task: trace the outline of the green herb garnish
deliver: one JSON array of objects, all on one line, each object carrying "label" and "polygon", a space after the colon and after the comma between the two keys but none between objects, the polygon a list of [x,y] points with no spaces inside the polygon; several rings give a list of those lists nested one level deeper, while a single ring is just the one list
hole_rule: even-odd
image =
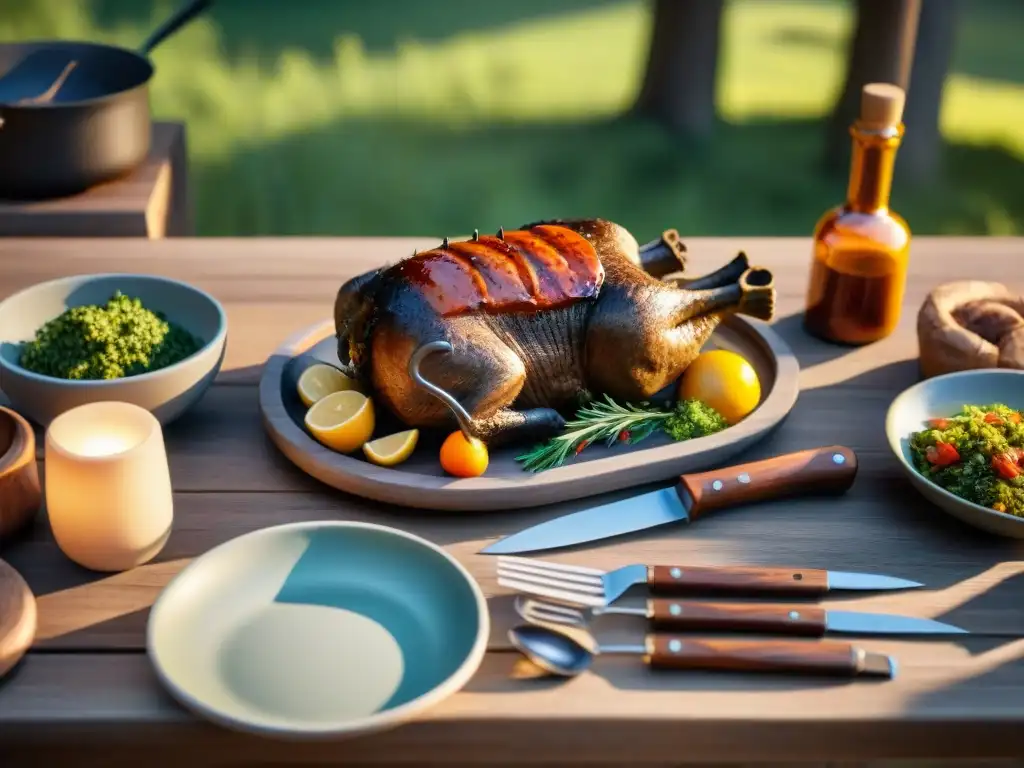
[{"label": "green herb garnish", "polygon": [[560,465],[571,455],[577,455],[590,444],[600,440],[609,446],[618,443],[633,444],[648,437],[657,430],[662,430],[674,440],[681,441],[709,435],[724,429],[728,426],[721,414],[702,402],[694,399],[678,401],[672,409],[657,408],[646,403],[636,404],[619,404],[605,394],[603,401],[596,401],[582,407],[577,412],[574,420],[567,422],[565,432],[517,457],[527,471],[540,471]]},{"label": "green herb garnish", "polygon": [[181,361],[201,349],[202,342],[180,326],[170,322],[161,314],[145,308],[139,299],[125,296],[118,290],[104,306],[90,305],[71,308],[41,327],[33,340],[22,345],[19,364],[27,370],[57,378],[73,380],[97,380],[122,378],[157,370]]},{"label": "green herb garnish", "polygon": [[920,473],[941,487],[963,499],[998,511],[1024,517],[1024,420],[1021,413],[1003,404],[966,405],[954,416],[932,418],[925,429],[910,435],[910,449],[914,466]]}]

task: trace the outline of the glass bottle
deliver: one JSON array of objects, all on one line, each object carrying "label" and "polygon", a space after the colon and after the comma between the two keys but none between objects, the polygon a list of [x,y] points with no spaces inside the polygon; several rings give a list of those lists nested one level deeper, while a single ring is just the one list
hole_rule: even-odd
[{"label": "glass bottle", "polygon": [[828,341],[853,345],[867,344],[889,336],[899,323],[906,281],[911,235],[907,222],[888,208],[896,154],[904,133],[902,115],[905,98],[903,90],[892,84],[876,83],[864,86],[860,115],[850,129],[853,141],[851,168],[846,202],[826,213],[816,225],[813,240],[813,257],[804,320],[805,327],[811,334]]}]

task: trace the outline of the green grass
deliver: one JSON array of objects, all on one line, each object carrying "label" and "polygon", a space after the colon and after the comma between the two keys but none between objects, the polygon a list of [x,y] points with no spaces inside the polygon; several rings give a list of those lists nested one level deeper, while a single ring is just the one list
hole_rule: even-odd
[{"label": "green grass", "polygon": [[[719,89],[723,122],[710,148],[685,147],[657,127],[621,118],[639,84],[648,34],[648,4],[599,0],[488,0],[382,0],[372,3],[332,0],[220,0],[212,11],[155,50],[154,113],[187,122],[200,234],[444,234],[513,226],[537,217],[592,215],[614,218],[644,238],[673,225],[686,234],[807,234],[822,211],[842,197],[845,180],[824,178],[817,169],[823,117],[841,82],[844,44],[853,20],[846,2],[734,0],[728,4]],[[917,233],[1024,233],[1024,63],[1013,31],[1024,21],[1024,9],[1006,0],[977,0],[966,5],[942,116],[946,164],[944,181],[923,191],[897,186],[892,200]],[[45,36],[105,40],[135,47],[174,7],[135,0],[0,0],[0,40]]]}]

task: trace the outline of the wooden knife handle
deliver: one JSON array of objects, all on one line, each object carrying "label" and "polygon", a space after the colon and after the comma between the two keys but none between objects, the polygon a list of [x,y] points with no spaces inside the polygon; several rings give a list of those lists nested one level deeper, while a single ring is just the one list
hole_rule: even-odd
[{"label": "wooden knife handle", "polygon": [[653,599],[648,602],[648,612],[653,625],[659,629],[698,631],[725,631],[754,632],[819,637],[826,633],[826,614],[824,609],[815,606],[785,605],[766,603],[721,603],[697,601],[680,601],[668,599]]},{"label": "wooden knife handle", "polygon": [[827,570],[813,569],[792,569],[772,567],[693,567],[662,565],[648,566],[648,585],[652,592],[676,594],[698,592],[706,592],[745,595],[770,594],[808,596],[817,596],[829,593]]},{"label": "wooden knife handle", "polygon": [[647,637],[647,660],[650,666],[657,669],[688,670],[787,672],[847,676],[857,675],[860,670],[860,651],[850,644],[836,641],[770,641],[692,638],[684,635],[657,634]]},{"label": "wooden knife handle", "polygon": [[680,497],[687,507],[690,521],[710,511],[762,500],[775,499],[813,493],[843,493],[851,487],[857,472],[857,459],[852,449],[842,446],[828,446],[783,455],[764,460],[742,464],[706,472],[681,475],[677,487]]}]

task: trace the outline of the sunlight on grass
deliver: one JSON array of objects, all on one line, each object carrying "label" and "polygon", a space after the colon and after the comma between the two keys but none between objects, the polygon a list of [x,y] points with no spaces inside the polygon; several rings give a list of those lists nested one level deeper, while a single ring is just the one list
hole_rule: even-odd
[{"label": "sunlight on grass", "polygon": [[[842,194],[841,185],[814,177],[813,162],[820,131],[809,122],[793,124],[792,130],[757,127],[767,118],[813,120],[826,113],[841,83],[845,43],[853,20],[847,3],[738,0],[727,5],[719,91],[724,127],[708,160],[675,149],[672,138],[649,126],[600,123],[627,110],[639,85],[649,32],[649,4],[633,0],[462,31],[437,39],[398,39],[395,45],[368,49],[356,34],[345,34],[345,5],[290,6],[291,23],[317,31],[338,28],[332,55],[323,58],[295,45],[268,57],[229,55],[217,15],[197,20],[155,50],[151,100],[157,117],[187,121],[202,233],[419,233],[518,220],[520,216],[571,212],[617,216],[636,226],[681,226],[696,234],[807,233],[818,213]],[[1024,90],[1020,85],[956,73],[950,79],[941,122],[949,141],[999,145],[1024,160]],[[99,27],[86,0],[0,0],[0,41],[45,36],[99,40],[135,47],[173,10],[171,2],[161,5],[148,22]],[[976,174],[966,181],[954,180],[939,202],[911,195],[903,207],[925,231],[1017,231],[1022,213]],[[972,174],[977,160],[953,160],[960,172]],[[991,171],[1001,166],[998,154],[981,158]],[[444,178],[445,195],[438,195],[437,180]]]}]

